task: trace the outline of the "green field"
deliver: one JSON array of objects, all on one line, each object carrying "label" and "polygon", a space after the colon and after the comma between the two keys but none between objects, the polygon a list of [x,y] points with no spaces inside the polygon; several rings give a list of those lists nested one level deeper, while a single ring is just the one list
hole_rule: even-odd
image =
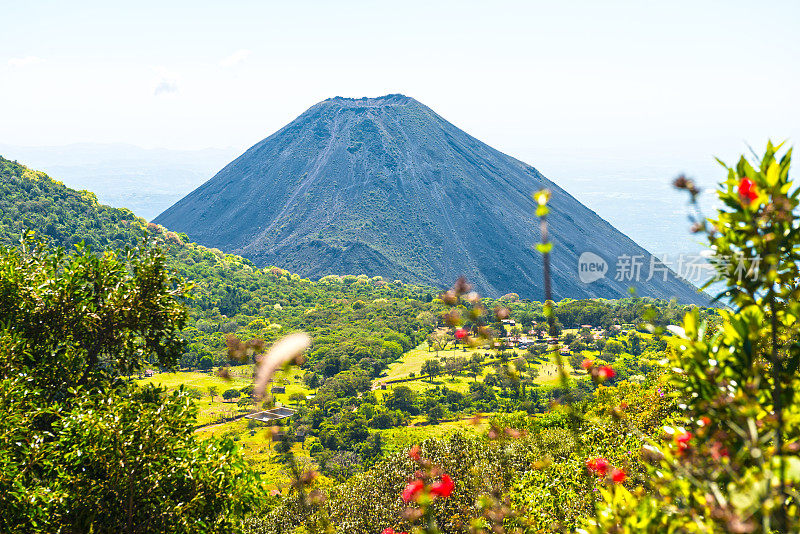
[{"label": "green field", "polygon": [[[177,388],[182,385],[188,388],[196,388],[202,397],[195,401],[199,409],[197,425],[205,425],[213,422],[223,415],[231,415],[231,411],[242,416],[253,409],[248,407],[240,408],[236,402],[224,402],[221,394],[228,389],[241,389],[252,383],[253,365],[242,365],[229,368],[230,379],[226,379],[219,376],[214,372],[189,372],[159,373],[152,377],[136,381],[142,385],[150,383],[163,386],[171,390]],[[288,374],[282,371],[277,372],[273,380],[273,385],[280,385],[286,388],[286,393],[274,395],[275,404],[291,406],[290,396],[295,393],[306,395],[313,393],[302,382],[303,371],[295,368],[290,370]],[[213,400],[209,393],[209,387],[217,387],[217,393]]]},{"label": "green field", "polygon": [[[139,380],[140,384],[157,384],[172,390],[182,386],[195,389],[200,398],[196,400],[199,411],[197,420],[199,436],[228,436],[238,444],[253,467],[266,476],[269,482],[281,487],[288,479],[283,467],[277,460],[269,427],[255,423],[242,417],[256,409],[254,405],[239,407],[236,401],[224,402],[221,393],[232,388],[239,390],[252,383],[253,365],[243,365],[229,368],[230,379],[221,378],[215,371],[207,372],[192,371],[156,374],[152,377]],[[409,378],[411,372],[418,376],[425,361],[436,358],[436,354],[424,343],[406,353],[387,368],[386,375],[375,380],[373,386],[380,401],[395,387],[402,384],[421,394],[433,386],[443,386],[466,394],[473,378],[462,373],[454,377],[444,374],[431,379],[424,378],[388,385],[388,391],[380,390],[380,384],[392,380]],[[409,426],[382,430],[385,452],[402,450],[429,437],[441,437],[456,432],[478,434],[485,431],[486,423],[475,425],[468,419],[444,422],[434,425],[427,424],[425,415],[413,418]],[[287,371],[278,371],[272,384],[286,387],[286,393],[274,395],[276,404],[292,406],[289,397],[297,392],[305,396],[312,393],[302,382],[303,372],[295,367]],[[439,360],[459,356],[469,358],[475,350],[489,354],[478,380],[495,371],[494,363],[499,362],[496,350],[449,348],[438,353]],[[529,359],[529,365],[535,365],[540,372],[535,382],[541,384],[556,384],[559,379],[554,354],[548,361],[534,363]],[[301,461],[313,466],[313,460],[306,450],[316,438],[312,438],[305,444],[294,444],[294,451]],[[525,351],[510,348],[510,359],[520,356],[531,356]],[[220,418],[235,416],[241,418],[219,423]],[[209,393],[210,386],[217,390],[213,400]],[[573,372],[565,360],[568,372]],[[594,353],[587,353],[586,357],[593,357]]]},{"label": "green field", "polygon": [[[153,384],[162,386],[172,390],[182,386],[197,389],[202,397],[194,401],[199,408],[197,424],[202,426],[196,430],[198,436],[227,436],[234,440],[242,450],[249,463],[258,471],[265,475],[268,482],[281,486],[289,479],[282,464],[278,462],[273,446],[271,429],[262,423],[252,423],[248,426],[249,420],[244,418],[218,423],[214,422],[221,416],[243,416],[256,410],[255,406],[239,407],[235,400],[231,402],[224,402],[221,394],[230,388],[241,389],[252,383],[253,365],[243,365],[229,368],[230,379],[224,379],[215,372],[187,372],[159,373],[152,377],[138,380],[139,384]],[[293,367],[289,372],[277,371],[272,384],[286,386],[286,393],[273,396],[276,404],[291,406],[289,398],[294,392],[306,395],[311,393],[302,382],[303,371]],[[294,451],[301,462],[314,463],[307,452],[300,443],[294,445]],[[217,392],[213,400],[209,394],[209,387],[217,387]]]},{"label": "green field", "polygon": [[[249,464],[266,478],[267,482],[278,487],[283,487],[289,480],[289,476],[274,449],[271,428],[259,423],[254,423],[250,429],[246,418],[203,428],[197,430],[198,436],[227,436],[234,440],[242,451]],[[307,447],[300,443],[295,443],[292,449],[299,462],[310,467],[315,465],[308,452]]]},{"label": "green field", "polygon": [[[424,342],[417,347],[405,353],[387,368],[386,375],[380,377],[374,381],[374,388],[379,389],[381,385],[393,380],[408,379],[413,372],[418,378],[425,360],[436,359],[437,353],[429,349],[427,342]],[[444,374],[431,379],[426,377],[401,383],[415,391],[420,392],[433,386],[444,385],[451,389],[462,392],[466,392],[473,378],[464,375],[453,377]],[[526,357],[531,365],[538,367],[539,375],[533,382],[542,385],[550,385],[557,384],[559,380],[558,367],[556,363],[556,355],[550,355],[548,361],[534,363],[527,351],[516,349],[510,349],[505,352],[514,354],[508,359],[513,359],[520,356]],[[484,363],[483,373],[476,379],[480,380],[487,374],[493,371],[492,362],[497,361],[497,351],[493,349],[469,349],[465,351],[460,348],[450,348],[438,352],[438,359],[443,362],[445,358],[456,357],[460,356],[469,358],[474,351],[491,354]],[[568,373],[576,375],[584,374],[583,369],[573,370],[568,361],[564,357],[563,364]],[[392,387],[393,383],[386,386]]]},{"label": "green field", "polygon": [[475,435],[479,435],[486,431],[489,425],[485,421],[475,424],[469,419],[441,423],[434,425],[427,425],[421,424],[424,417],[418,417],[410,426],[393,428],[381,431],[385,441],[384,450],[389,451],[403,450],[428,438],[435,437],[440,438],[458,432]]}]

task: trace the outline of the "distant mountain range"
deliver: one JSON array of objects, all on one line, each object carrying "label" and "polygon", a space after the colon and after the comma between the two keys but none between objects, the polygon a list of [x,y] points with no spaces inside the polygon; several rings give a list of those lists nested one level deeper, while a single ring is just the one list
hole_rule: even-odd
[{"label": "distant mountain range", "polygon": [[[513,292],[525,298],[542,299],[542,257],[534,248],[539,239],[532,192],[544,188],[552,190],[550,224],[555,246],[552,253],[554,298],[624,297],[633,286],[639,295],[698,303],[707,301],[694,287],[670,273],[650,275],[651,255],[532,167],[493,149],[462,131],[419,102],[402,94],[375,98],[332,98],[315,105],[289,124],[245,152],[201,186],[153,220],[202,244],[245,256],[258,265],[277,265],[310,277],[349,273],[362,273],[445,287],[463,274],[483,293],[491,297]],[[582,257],[585,269],[606,269],[596,276],[579,276],[579,261]]]}]

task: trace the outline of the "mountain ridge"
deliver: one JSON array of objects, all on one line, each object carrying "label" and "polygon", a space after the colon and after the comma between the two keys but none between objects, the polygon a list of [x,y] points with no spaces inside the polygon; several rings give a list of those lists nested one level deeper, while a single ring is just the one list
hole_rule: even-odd
[{"label": "mountain ridge", "polygon": [[647,252],[530,165],[505,154],[477,140],[413,98],[398,93],[374,98],[333,97],[315,104],[291,122],[247,150],[208,181],[154,219],[156,223],[186,233],[199,242],[247,257],[259,265],[277,264],[311,277],[354,272],[393,277],[404,276],[406,281],[444,287],[463,274],[481,291],[490,296],[514,292],[524,297],[542,300],[541,256],[534,248],[539,235],[532,192],[544,188],[552,190],[550,225],[555,244],[552,257],[555,298],[623,297],[632,285],[643,296],[666,298],[674,296],[685,302],[700,303],[706,301],[693,286],[677,278],[664,282],[639,283],[603,278],[589,285],[579,282],[577,259],[583,251],[596,253],[613,266],[615,256],[638,255],[650,262]]}]

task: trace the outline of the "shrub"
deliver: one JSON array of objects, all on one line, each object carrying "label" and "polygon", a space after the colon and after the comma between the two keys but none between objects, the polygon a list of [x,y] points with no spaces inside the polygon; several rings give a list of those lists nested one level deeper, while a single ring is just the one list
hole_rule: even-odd
[{"label": "shrub", "polygon": [[18,249],[0,249],[0,377],[0,408],[4,423],[0,438],[0,530],[35,532],[206,532],[230,530],[254,503],[257,478],[229,440],[196,440],[194,433],[197,411],[187,389],[169,393],[153,386],[141,387],[117,379],[151,362],[171,368],[183,350],[179,332],[186,312],[177,299],[186,297],[182,281],[168,275],[163,254],[151,248],[132,250],[120,257],[112,253],[97,255],[80,246],[72,255],[47,251],[26,242]]}]

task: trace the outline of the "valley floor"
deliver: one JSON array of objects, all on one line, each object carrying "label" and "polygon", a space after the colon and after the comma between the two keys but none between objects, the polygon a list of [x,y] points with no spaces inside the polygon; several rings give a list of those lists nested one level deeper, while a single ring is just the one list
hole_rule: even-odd
[{"label": "valley floor", "polygon": [[[215,371],[183,371],[159,374],[139,380],[140,385],[151,383],[174,389],[183,386],[193,393],[198,410],[196,433],[202,436],[227,436],[237,442],[248,461],[272,483],[281,487],[289,478],[278,458],[272,439],[272,430],[263,424],[244,418],[257,408],[251,403],[237,403],[238,397],[225,401],[222,395],[230,389],[240,390],[252,383],[253,365],[241,365],[229,368],[230,379],[219,377]],[[422,375],[422,367],[427,360],[436,359],[444,363],[448,358],[463,357],[469,358],[474,351],[460,348],[450,348],[436,352],[424,342],[415,348],[405,353],[374,381],[372,388],[378,401],[383,403],[395,387],[402,385],[419,394],[433,387],[445,386],[449,390],[468,393],[470,383],[483,380],[501,362],[496,350],[480,349],[486,358],[481,365],[481,373],[476,376],[466,376],[464,371],[452,375],[446,374],[430,377]],[[443,437],[456,432],[479,434],[486,430],[487,422],[474,423],[472,417],[458,416],[431,425],[425,415],[412,416],[408,425],[381,430],[383,452],[388,453],[403,449],[430,437]],[[286,392],[274,394],[275,404],[296,408],[305,401],[298,401],[299,394],[312,399],[314,392],[303,383],[304,371],[294,368],[288,372],[278,371],[272,384],[284,387]],[[508,349],[509,362],[521,356],[526,358],[529,365],[539,370],[534,382],[540,385],[555,385],[559,380],[554,355],[542,361],[533,359],[527,351]],[[297,457],[310,466],[316,464],[308,451],[316,438],[312,438],[304,443],[294,443],[293,450]],[[564,363],[572,376],[584,374],[582,370],[574,370]],[[585,356],[590,357],[597,354],[587,351]]]}]

